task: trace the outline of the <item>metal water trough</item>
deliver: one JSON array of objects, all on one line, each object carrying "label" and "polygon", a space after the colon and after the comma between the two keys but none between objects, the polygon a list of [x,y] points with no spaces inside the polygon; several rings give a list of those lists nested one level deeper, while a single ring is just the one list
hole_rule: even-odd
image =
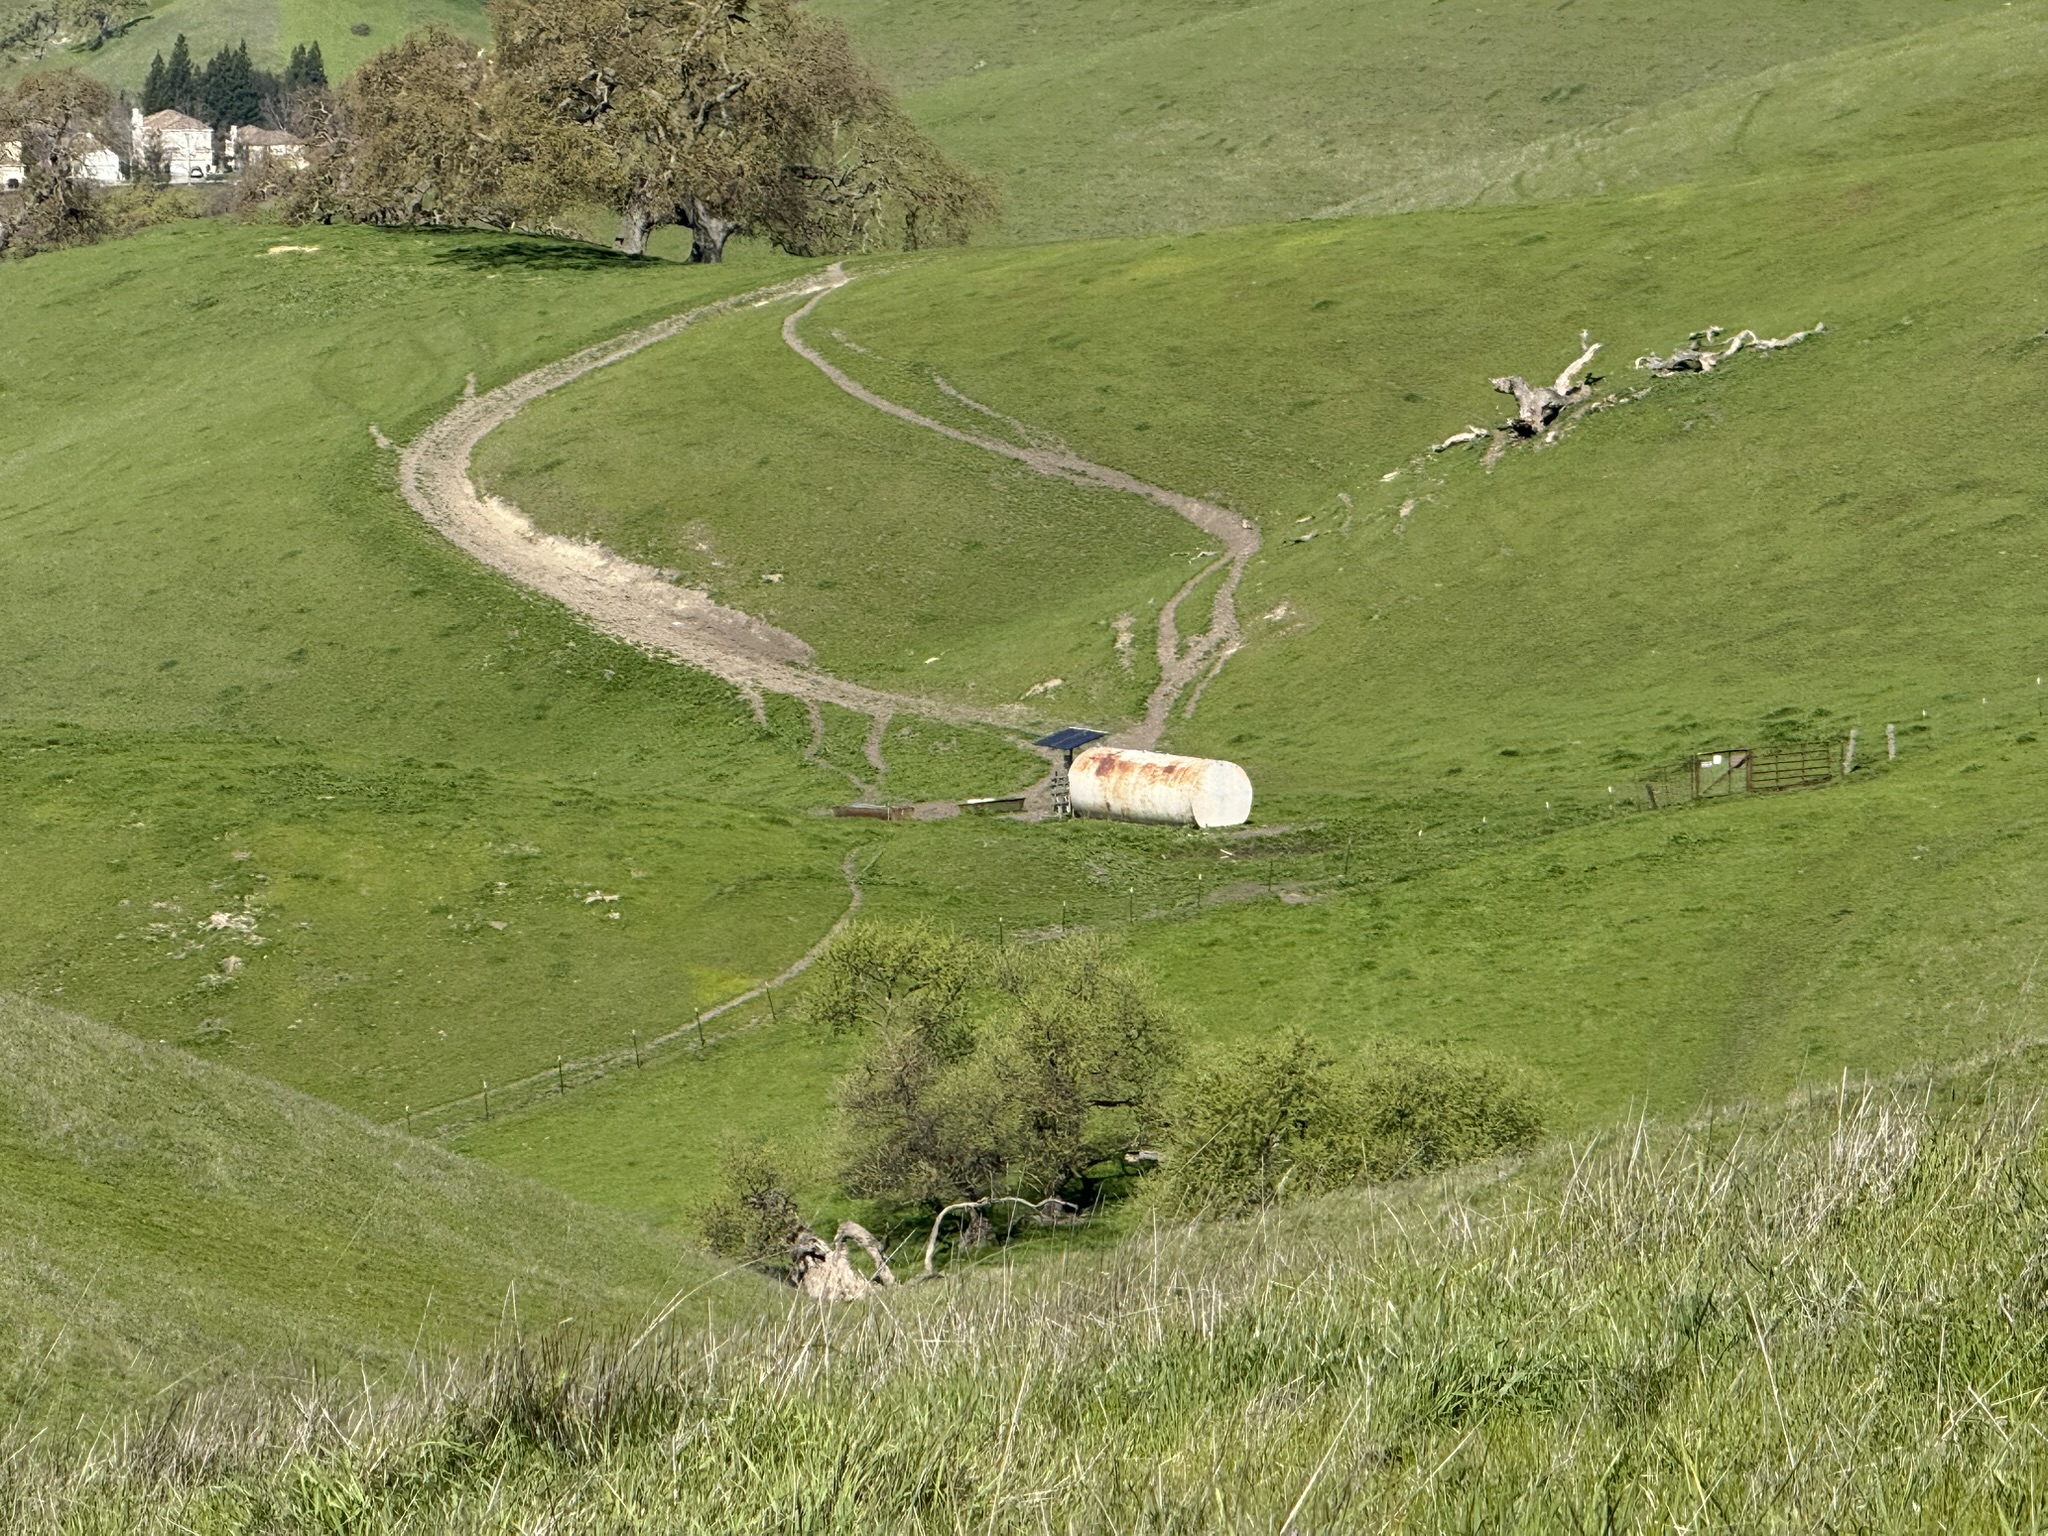
[{"label": "metal water trough", "polygon": [[959,808],[963,814],[976,815],[1005,815],[1022,813],[1026,807],[1026,796],[1016,795],[972,798],[960,801]]},{"label": "metal water trough", "polygon": [[843,818],[859,818],[889,821],[906,821],[913,818],[916,808],[912,805],[890,805],[862,803],[833,806],[833,816]]}]

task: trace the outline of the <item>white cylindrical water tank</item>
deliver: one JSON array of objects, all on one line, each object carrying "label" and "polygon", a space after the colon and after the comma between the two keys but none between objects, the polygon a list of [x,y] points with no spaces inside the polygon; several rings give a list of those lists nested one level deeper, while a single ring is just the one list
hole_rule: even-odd
[{"label": "white cylindrical water tank", "polygon": [[1249,778],[1240,766],[1228,761],[1095,746],[1074,758],[1070,773],[1070,799],[1076,816],[1154,823],[1223,827],[1241,825],[1248,819],[1254,796]]}]

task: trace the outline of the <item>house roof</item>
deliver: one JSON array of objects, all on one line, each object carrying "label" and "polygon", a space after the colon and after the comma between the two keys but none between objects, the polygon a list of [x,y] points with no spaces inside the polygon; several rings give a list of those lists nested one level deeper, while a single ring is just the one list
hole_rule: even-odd
[{"label": "house roof", "polygon": [[158,132],[179,131],[194,131],[211,132],[209,124],[185,114],[171,109],[167,109],[150,115],[143,119],[143,125],[146,129]]}]

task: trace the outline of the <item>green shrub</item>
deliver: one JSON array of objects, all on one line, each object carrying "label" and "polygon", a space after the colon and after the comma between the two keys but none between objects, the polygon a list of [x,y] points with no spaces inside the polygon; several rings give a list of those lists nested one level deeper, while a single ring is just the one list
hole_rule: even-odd
[{"label": "green shrub", "polygon": [[1339,1066],[1307,1033],[1299,1030],[1211,1059],[1186,1074],[1172,1098],[1159,1198],[1176,1213],[1230,1216],[1348,1185],[1381,1182],[1527,1146],[1541,1135],[1543,1120],[1534,1094],[1517,1074],[1491,1058],[1411,1045],[1375,1047],[1350,1066]]},{"label": "green shrub", "polygon": [[780,1156],[769,1142],[731,1140],[721,1149],[718,1174],[709,1199],[699,1212],[699,1223],[706,1246],[720,1256],[765,1267],[786,1266],[792,1242],[803,1222]]},{"label": "green shrub", "polygon": [[956,1200],[1010,1192],[1041,1198],[1069,1188],[1087,1169],[1138,1149],[1156,1133],[1168,1088],[1183,1056],[1183,1023],[1162,1003],[1143,969],[1094,936],[994,950],[920,924],[898,929],[853,928],[825,955],[814,1016],[833,1029],[863,1029],[866,1047],[836,1087],[841,1133],[841,1182],[852,1195],[928,1209]]},{"label": "green shrub", "polygon": [[1370,1149],[1371,1177],[1386,1180],[1530,1147],[1542,1136],[1545,1119],[1527,1077],[1493,1056],[1408,1044],[1382,1044],[1361,1055],[1353,1074],[1364,1142]]}]

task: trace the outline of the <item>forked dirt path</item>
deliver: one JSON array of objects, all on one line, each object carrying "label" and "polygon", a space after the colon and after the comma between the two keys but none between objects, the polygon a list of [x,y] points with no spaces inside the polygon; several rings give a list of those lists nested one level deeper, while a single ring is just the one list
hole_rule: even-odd
[{"label": "forked dirt path", "polygon": [[[808,346],[797,329],[825,295],[854,279],[837,264],[825,272],[707,304],[570,355],[480,396],[473,392],[401,450],[400,487],[405,499],[432,527],[482,563],[572,608],[602,632],[716,675],[737,688],[765,720],[764,695],[784,694],[804,702],[813,728],[810,757],[820,754],[824,730],[818,706],[828,702],[871,718],[864,753],[879,775],[887,771],[880,747],[887,722],[896,715],[1015,728],[1041,723],[1023,705],[978,706],[874,689],[817,670],[811,647],[798,637],[677,583],[675,574],[627,559],[597,543],[547,534],[508,501],[480,494],[470,476],[470,458],[482,439],[537,399],[718,315],[808,295],[810,301],[784,322],[784,341],[843,391],[894,418],[1074,484],[1137,495],[1171,510],[1219,542],[1224,553],[1183,585],[1161,611],[1156,646],[1161,673],[1142,722],[1112,739],[1124,745],[1154,746],[1184,693],[1186,715],[1241,641],[1233,599],[1246,566],[1261,544],[1252,524],[1217,504],[1170,491],[1088,460],[1016,423],[1010,425],[1037,442],[1030,448],[964,431],[874,394]],[[688,1024],[639,1046],[636,1057],[701,1033],[701,1025],[761,997],[804,973],[857,914],[863,899],[853,853],[842,868],[851,899],[844,913],[807,953],[774,979],[694,1016]],[[1183,601],[1221,570],[1207,629],[1182,643],[1177,613]],[[515,1095],[564,1071],[614,1067],[628,1052],[541,1071],[497,1087],[501,1095]],[[408,1113],[407,1121],[459,1111],[488,1098],[480,1093]],[[947,392],[978,411],[998,415],[948,388]]]},{"label": "forked dirt path", "polygon": [[[1144,748],[1155,746],[1180,697],[1193,685],[1184,714],[1192,714],[1203,689],[1242,643],[1234,599],[1246,566],[1261,547],[1260,535],[1250,521],[1214,503],[1169,490],[1079,457],[1066,447],[973,400],[941,381],[940,388],[966,406],[1012,425],[1023,435],[1040,440],[1026,446],[973,433],[933,419],[874,393],[824,357],[803,339],[799,328],[829,293],[853,279],[836,264],[808,302],[785,320],[782,333],[786,344],[850,396],[899,420],[1017,462],[1041,474],[1078,485],[1133,494],[1168,508],[1220,543],[1225,553],[1185,583],[1162,609],[1157,627],[1157,657],[1161,672],[1142,722],[1112,739],[1120,744]],[[1213,598],[1208,628],[1182,644],[1177,619],[1179,605],[1220,569],[1225,572]]]},{"label": "forked dirt path", "polygon": [[[1241,642],[1234,600],[1245,566],[1261,545],[1252,524],[1215,503],[1173,492],[1077,456],[1062,444],[1023,447],[949,426],[871,392],[810,347],[797,330],[826,294],[854,280],[840,265],[821,273],[707,304],[573,354],[479,396],[472,392],[401,451],[400,488],[407,502],[435,529],[481,562],[579,612],[600,631],[717,675],[737,688],[765,720],[764,694],[784,694],[815,706],[831,703],[871,718],[866,754],[880,773],[879,730],[895,714],[953,723],[1022,728],[1038,722],[1022,705],[980,706],[871,688],[820,671],[803,639],[677,583],[674,573],[634,562],[596,543],[545,533],[509,501],[479,493],[470,477],[470,457],[481,440],[537,399],[718,315],[809,295],[809,300],[782,328],[786,343],[854,399],[906,422],[1070,483],[1140,496],[1174,512],[1220,543],[1224,554],[1184,584],[1161,611],[1156,639],[1160,674],[1142,721],[1113,739],[1125,745],[1152,747],[1184,694],[1190,714],[1203,689]],[[1220,570],[1207,628],[1183,643],[1177,623],[1181,603]]]},{"label": "forked dirt path", "polygon": [[845,275],[828,273],[735,296],[686,312],[571,355],[480,396],[471,394],[401,451],[400,488],[406,500],[430,525],[479,561],[575,610],[603,632],[719,676],[739,689],[764,719],[763,694],[785,694],[810,704],[829,703],[878,719],[904,713],[955,724],[1029,725],[1033,717],[1021,707],[981,707],[875,689],[837,678],[814,667],[812,648],[799,638],[676,582],[674,573],[634,562],[596,543],[541,532],[514,504],[479,493],[470,477],[470,460],[477,443],[529,404],[601,368],[617,363],[708,318],[837,286]]}]

